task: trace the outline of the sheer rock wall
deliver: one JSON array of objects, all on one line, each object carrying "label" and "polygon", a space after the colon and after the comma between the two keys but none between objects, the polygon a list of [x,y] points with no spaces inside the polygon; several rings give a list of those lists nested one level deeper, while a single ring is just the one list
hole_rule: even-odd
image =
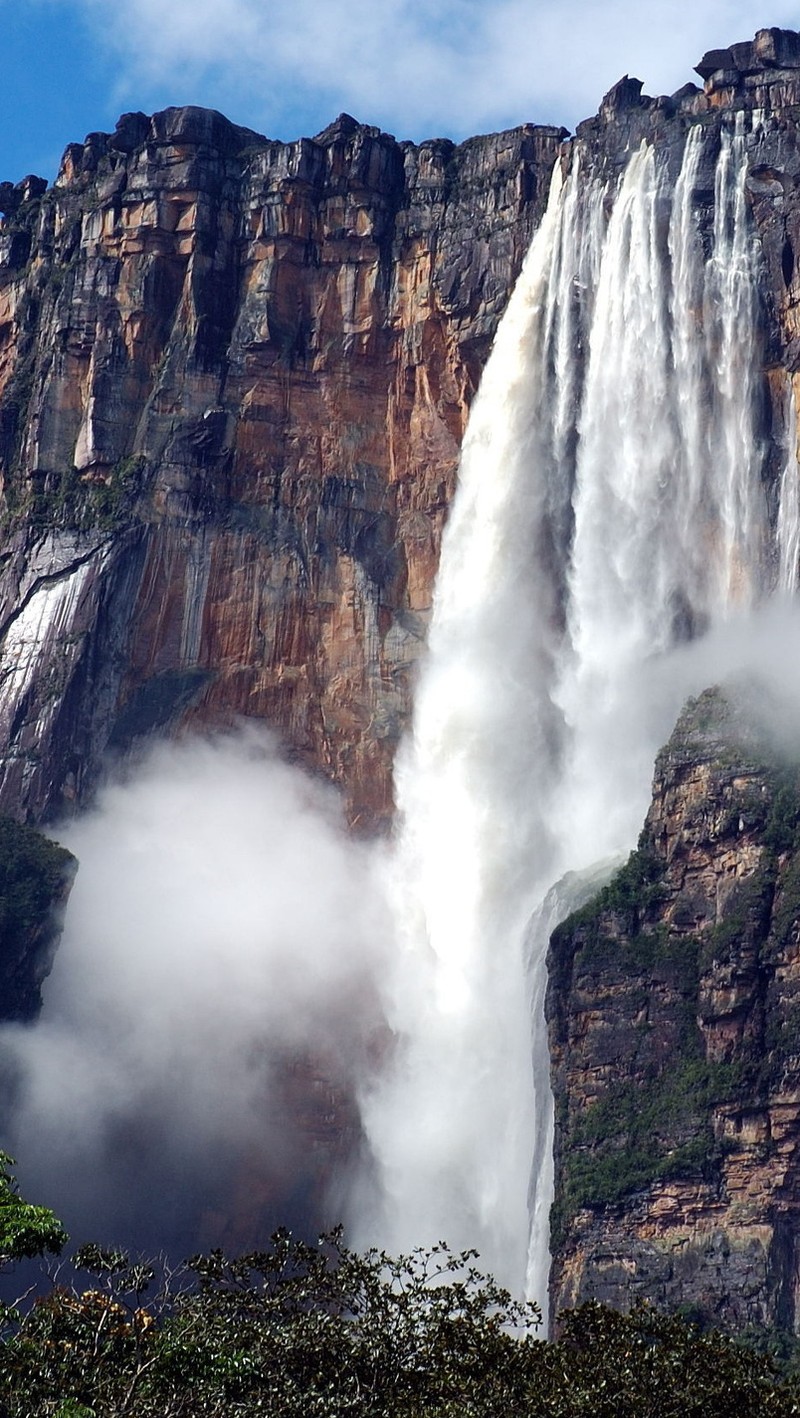
[{"label": "sheer rock wall", "polygon": [[[123,752],[143,736],[252,718],[271,725],[285,751],[342,787],[355,828],[382,831],[391,819],[391,758],[408,714],[462,431],[491,340],[545,202],[552,164],[570,151],[563,130],[530,126],[465,142],[401,143],[344,115],[314,139],[275,143],[205,110],[124,115],[115,131],[69,147],[53,189],[34,177],[0,191],[0,811],[39,823],[88,798],[108,750]],[[795,1324],[799,1066],[794,1050],[797,937],[794,845],[779,847],[774,817],[787,785],[750,748],[734,766],[695,721],[660,759],[639,902],[608,903],[562,929],[554,943],[549,1007],[558,1116],[553,1288],[556,1306],[593,1294],[625,1306],[639,1292],[666,1303],[690,1303],[731,1322]],[[655,142],[676,179],[687,128],[700,121],[712,137],[741,112],[749,161],[747,189],[762,266],[763,426],[767,490],[775,512],[777,479],[796,434],[784,421],[791,384],[800,400],[800,37],[770,29],[701,60],[699,85],[653,100],[626,76],[576,134],[587,175],[615,176],[641,141]],[[710,219],[718,142],[708,141],[694,199],[701,229]],[[678,1058],[687,1102],[658,1092]]]},{"label": "sheer rock wall", "polygon": [[125,749],[137,736],[190,724],[225,725],[241,715],[270,723],[287,751],[343,786],[354,823],[373,830],[388,821],[392,754],[409,706],[410,672],[424,638],[442,519],[452,491],[460,438],[486,353],[546,196],[562,130],[528,127],[463,143],[402,144],[343,115],[314,140],[273,143],[211,112],[189,108],[123,116],[114,135],[94,134],[67,149],[53,190],[34,178],[0,193],[0,463],[6,512],[0,575],[0,808],[40,821],[90,790],[106,747]]},{"label": "sheer rock wall", "polygon": [[624,1309],[641,1297],[669,1307],[683,1306],[728,1327],[797,1327],[800,1310],[800,1032],[800,772],[757,727],[765,707],[757,689],[742,696],[712,689],[688,704],[656,765],[653,799],[636,855],[599,897],[556,930],[551,943],[548,1011],[557,1117],[557,1171],[552,1288],[556,1310],[592,1296]]}]

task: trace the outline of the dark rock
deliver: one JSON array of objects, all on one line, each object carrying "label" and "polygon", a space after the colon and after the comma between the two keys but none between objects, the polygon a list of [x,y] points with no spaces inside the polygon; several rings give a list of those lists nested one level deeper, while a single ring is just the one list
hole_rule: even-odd
[{"label": "dark rock", "polygon": [[30,827],[7,818],[0,818],[0,1021],[28,1021],[36,1017],[41,1006],[41,985],[49,972],[60,934],[64,908],[77,866],[71,854]]},{"label": "dark rock", "polygon": [[[325,147],[338,140],[349,138],[362,127],[351,115],[342,112],[335,120],[314,137],[314,141]],[[376,128],[370,128],[366,130],[370,135],[375,137],[379,136],[380,130]]]},{"label": "dark rock", "polygon": [[15,190],[20,193],[21,204],[38,199],[46,192],[48,186],[46,179],[30,174],[25,177],[15,185]]},{"label": "dark rock", "polygon": [[797,32],[776,28],[760,30],[756,35],[754,44],[755,54],[761,65],[781,68],[800,68],[800,36]]},{"label": "dark rock", "polygon": [[266,144],[266,139],[255,131],[235,125],[217,111],[193,106],[168,108],[153,115],[149,128],[149,140],[160,145],[190,145],[200,147],[226,155],[231,155],[252,144]]},{"label": "dark rock", "polygon": [[693,99],[702,92],[697,85],[691,82],[687,82],[671,96],[673,104],[677,107],[680,106],[687,100]]},{"label": "dark rock", "polygon": [[150,119],[143,113],[138,111],[124,114],[118,120],[114,133],[109,140],[110,147],[125,153],[132,153],[145,142],[150,126]]},{"label": "dark rock", "polygon": [[48,185],[46,179],[33,175],[28,175],[15,184],[7,182],[0,183],[0,212],[8,217],[14,216],[23,204],[39,199],[46,191]]},{"label": "dark rock", "polygon": [[21,200],[20,195],[12,182],[5,181],[0,184],[0,213],[9,216],[13,215],[19,207]]},{"label": "dark rock", "polygon": [[724,67],[729,67],[740,74],[745,75],[758,72],[763,66],[758,57],[754,42],[748,41],[734,44],[729,49],[729,65]]},{"label": "dark rock", "polygon": [[710,78],[716,72],[731,67],[731,57],[729,49],[715,49],[707,52],[695,67],[695,71],[705,80]]},{"label": "dark rock", "polygon": [[642,81],[625,75],[612,88],[603,98],[600,109],[601,114],[608,118],[612,118],[627,109],[637,107],[642,103]]}]

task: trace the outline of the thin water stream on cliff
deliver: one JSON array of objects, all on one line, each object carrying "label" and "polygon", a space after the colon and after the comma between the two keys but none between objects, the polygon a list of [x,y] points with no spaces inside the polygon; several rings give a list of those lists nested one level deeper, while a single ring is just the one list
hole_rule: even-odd
[{"label": "thin water stream on cliff", "polygon": [[398,1044],[389,1071],[363,1101],[378,1186],[367,1231],[394,1250],[440,1239],[480,1249],[482,1265],[510,1287],[544,1302],[549,1261],[547,1215],[552,1194],[552,1109],[543,1003],[547,938],[576,897],[565,876],[633,847],[646,809],[654,756],[690,686],[662,668],[672,648],[757,602],[776,582],[794,584],[797,549],[797,484],[789,469],[782,480],[778,528],[769,528],[759,438],[758,255],[745,204],[745,134],[742,114],[723,134],[716,162],[712,219],[701,233],[695,185],[708,136],[700,125],[689,131],[677,182],[649,145],[634,152],[622,177],[606,183],[586,173],[578,143],[565,180],[556,168],[548,207],[497,335],[471,415],[435,593],[428,654],[418,687],[412,734],[399,755],[396,778],[400,828],[392,885],[398,934],[397,962],[385,1003]]}]

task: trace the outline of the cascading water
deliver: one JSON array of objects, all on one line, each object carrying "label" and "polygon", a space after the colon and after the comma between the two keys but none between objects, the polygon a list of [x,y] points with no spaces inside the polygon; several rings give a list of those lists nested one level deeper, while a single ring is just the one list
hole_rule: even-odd
[{"label": "cascading water", "polygon": [[785,460],[781,478],[777,527],[779,558],[778,588],[783,594],[792,595],[798,588],[798,563],[800,559],[800,469],[798,465],[797,430],[797,412],[794,391],[790,383],[786,398],[785,418],[786,438]]},{"label": "cascading water", "polygon": [[[768,591],[779,551],[768,525],[755,411],[758,388],[757,255],[745,205],[745,129],[741,114],[733,130],[723,130],[716,162],[713,221],[704,236],[694,208],[698,173],[714,134],[691,129],[672,193],[665,167],[644,144],[612,187],[584,175],[578,144],[565,182],[557,168],[547,209],[496,337],[465,437],[457,494],[444,539],[426,662],[419,683],[412,733],[397,762],[399,837],[391,879],[398,933],[396,969],[387,990],[387,1013],[398,1042],[387,1073],[363,1101],[378,1197],[368,1231],[394,1250],[438,1240],[479,1248],[483,1264],[514,1290],[545,1300],[552,1173],[552,1114],[543,1005],[545,951],[551,930],[587,885],[563,877],[632,847],[646,807],[654,753],[668,731],[686,687],[652,677],[669,650]],[[787,586],[797,559],[796,458],[781,493],[780,577]]]},{"label": "cascading water", "polygon": [[527,393],[548,379],[549,342],[531,337],[547,320],[546,294],[558,280],[558,237],[568,205],[560,203],[560,178],[555,174],[551,201],[497,336],[475,405],[462,457],[460,490],[452,510],[437,586],[427,669],[418,688],[414,734],[399,756],[396,781],[402,828],[392,880],[399,954],[386,1012],[400,1040],[395,1072],[365,1101],[365,1122],[380,1175],[380,1214],[373,1233],[395,1251],[444,1236],[457,1247],[479,1244],[502,1280],[522,1289],[528,1228],[527,1181],[533,1142],[534,1098],[530,1061],[530,1011],[517,957],[531,907],[528,879],[532,861],[547,879],[552,855],[540,780],[551,790],[558,767],[558,718],[547,697],[554,670],[549,639],[540,630],[560,617],[557,589],[538,569],[540,556],[530,554],[533,528],[543,557],[551,510],[548,485],[529,476],[529,469],[548,454],[558,420],[545,428]]}]

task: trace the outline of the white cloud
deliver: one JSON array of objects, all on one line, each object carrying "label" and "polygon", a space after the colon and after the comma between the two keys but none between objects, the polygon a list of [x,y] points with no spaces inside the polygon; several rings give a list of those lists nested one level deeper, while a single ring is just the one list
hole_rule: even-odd
[{"label": "white cloud", "polygon": [[133,0],[112,10],[100,0],[79,0],[96,24],[98,40],[116,49],[120,66],[120,98],[137,106],[194,101],[213,105],[280,136],[297,136],[304,120],[308,129],[323,125],[343,107],[363,121],[379,123],[405,138],[444,133],[458,136],[525,121],[574,123],[594,113],[604,92],[625,72],[641,77],[649,93],[670,92],[688,80],[704,49],[751,37],[758,27],[798,24],[797,6],[778,0],[766,9],[754,0],[665,0],[646,6],[634,0],[440,0],[218,0]]}]

